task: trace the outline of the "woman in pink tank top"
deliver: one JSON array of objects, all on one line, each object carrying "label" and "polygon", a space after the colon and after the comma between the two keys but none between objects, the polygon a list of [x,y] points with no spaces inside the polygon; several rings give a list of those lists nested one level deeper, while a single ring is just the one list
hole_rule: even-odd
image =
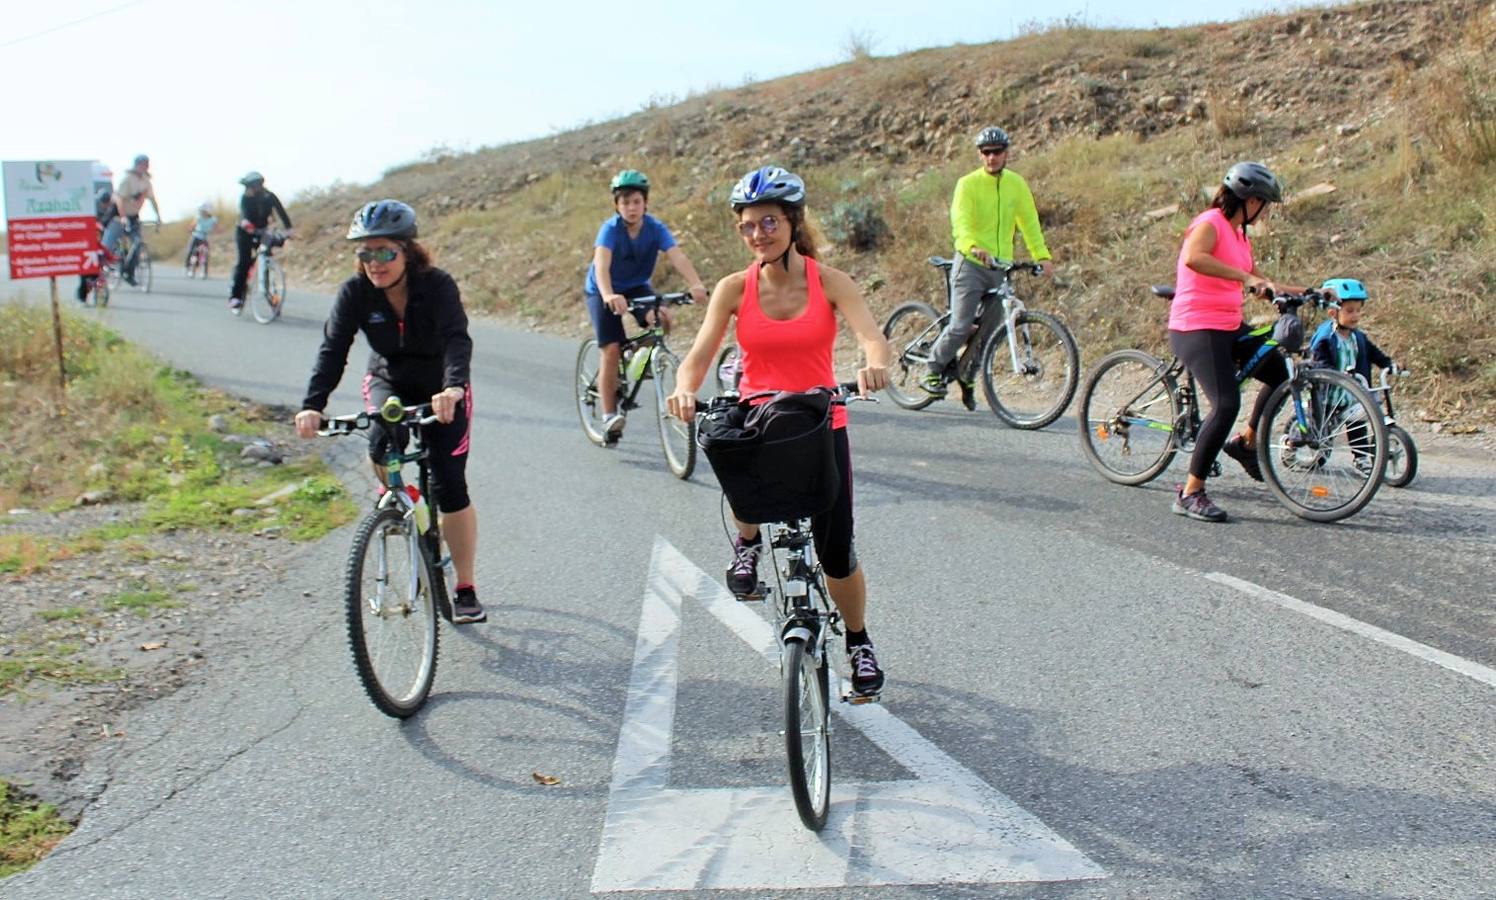
[{"label": "woman in pink tank top", "polygon": [[[1189,370],[1211,407],[1203,421],[1191,459],[1188,478],[1173,500],[1172,511],[1202,521],[1224,521],[1228,516],[1205,493],[1205,479],[1222,450],[1238,461],[1254,480],[1262,481],[1255,448],[1255,424],[1272,389],[1288,377],[1282,356],[1269,353],[1250,375],[1263,382],[1246,425],[1237,436],[1227,439],[1242,404],[1236,369],[1250,358],[1265,338],[1252,338],[1242,315],[1242,288],[1271,296],[1276,286],[1257,270],[1246,231],[1247,225],[1262,218],[1270,203],[1282,201],[1281,187],[1273,173],[1257,162],[1240,162],[1229,169],[1209,208],[1194,219],[1187,230],[1176,264],[1175,294],[1170,308],[1169,331],[1171,348]],[[1303,288],[1284,286],[1284,290],[1299,292]]]},{"label": "woman in pink tank top", "polygon": [[[817,263],[816,235],[805,218],[804,181],[781,168],[769,166],[749,172],[734,187],[730,196],[739,232],[753,259],[746,270],[720,280],[712,293],[702,327],[677,373],[677,391],[668,399],[670,414],[685,419],[695,414],[696,397],[730,321],[736,316],[736,333],[742,355],[742,396],[774,391],[800,391],[838,385],[831,356],[838,331],[837,314],[854,331],[867,363],[856,372],[862,394],[884,388],[894,355],[853,280],[843,272]],[[866,583],[853,546],[852,472],[844,406],[833,407],[834,448],[843,480],[837,500],[828,511],[812,518],[814,541],[830,594],[845,624],[849,669],[854,692],[872,697],[882,689],[883,675],[866,628]],[[758,526],[738,522],[733,561],[726,571],[727,586],[740,599],[758,599],[757,561],[761,544]]]}]

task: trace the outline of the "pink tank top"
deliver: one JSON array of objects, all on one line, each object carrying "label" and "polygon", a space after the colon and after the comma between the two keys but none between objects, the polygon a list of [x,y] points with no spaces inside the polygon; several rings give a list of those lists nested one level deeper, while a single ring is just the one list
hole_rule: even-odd
[{"label": "pink tank top", "polygon": [[[1174,331],[1225,330],[1235,331],[1242,323],[1242,284],[1234,280],[1201,274],[1188,267],[1185,261],[1185,252],[1182,247],[1176,265],[1175,296],[1171,304],[1168,328]],[[1189,226],[1191,230],[1207,222],[1214,226],[1217,238],[1211,255],[1228,265],[1247,271],[1253,271],[1252,246],[1240,229],[1234,228],[1220,209],[1214,207],[1196,216]]]},{"label": "pink tank top", "polygon": [[[838,331],[834,310],[825,297],[815,260],[807,257],[805,261],[808,292],[806,307],[798,316],[785,320],[771,319],[764,314],[759,304],[759,265],[753,264],[745,272],[744,290],[737,313],[736,336],[743,355],[742,374],[739,390],[746,397],[759,392],[790,391],[802,392],[818,386],[835,388],[837,381],[833,369],[832,352]],[[847,423],[846,406],[836,405],[832,407],[832,428],[844,428]]]}]

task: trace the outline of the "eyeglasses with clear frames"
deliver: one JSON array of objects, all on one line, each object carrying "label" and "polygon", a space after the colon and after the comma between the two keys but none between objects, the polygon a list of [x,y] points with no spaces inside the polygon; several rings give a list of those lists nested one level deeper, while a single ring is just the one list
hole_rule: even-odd
[{"label": "eyeglasses with clear frames", "polygon": [[776,232],[779,222],[778,217],[767,215],[756,221],[747,220],[737,223],[737,229],[742,237],[747,238],[752,237],[755,231],[760,231],[766,236],[772,235]]}]

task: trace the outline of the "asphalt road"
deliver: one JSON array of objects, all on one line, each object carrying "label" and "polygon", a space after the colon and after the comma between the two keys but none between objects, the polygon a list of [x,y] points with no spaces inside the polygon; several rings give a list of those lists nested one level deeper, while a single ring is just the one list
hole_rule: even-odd
[{"label": "asphalt road", "polygon": [[[1384,489],[1363,513],[1335,526],[1299,521],[1236,470],[1212,484],[1232,523],[1199,524],[1168,514],[1169,490],[1182,465],[1144,489],[1105,484],[1081,457],[1070,418],[1041,433],[1018,432],[947,402],[920,414],[868,403],[853,410],[859,551],[870,580],[871,629],[890,677],[883,705],[836,719],[833,759],[838,801],[820,838],[800,828],[784,785],[778,680],[741,608],[722,601],[719,579],[728,554],[710,470],[681,483],[666,473],[646,406],[614,452],[594,448],[580,435],[570,394],[575,342],[474,323],[476,420],[469,476],[481,521],[480,585],[490,622],[444,634],[436,689],[425,711],[402,725],[379,714],[360,693],[343,636],[338,584],[350,530],[293,553],[288,579],[228,615],[243,629],[243,651],[200,684],[134,715],[125,744],[82,776],[106,787],[73,836],[39,867],[2,883],[6,897],[576,897],[619,889],[703,896],[904,897],[1496,897],[1496,562],[1496,467],[1487,455],[1455,445],[1426,448],[1418,480],[1407,490]],[[184,282],[163,270],[151,295],[123,292],[97,317],[207,382],[260,401],[294,405],[301,396],[329,298],[293,292],[285,319],[267,327],[226,314],[224,282]],[[635,751],[654,755],[644,794],[619,777]],[[354,410],[356,378],[348,375],[331,408]]]}]

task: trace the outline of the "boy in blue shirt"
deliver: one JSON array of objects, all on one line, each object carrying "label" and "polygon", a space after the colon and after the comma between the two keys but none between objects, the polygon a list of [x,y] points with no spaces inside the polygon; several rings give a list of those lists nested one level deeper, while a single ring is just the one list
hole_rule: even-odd
[{"label": "boy in blue shirt", "polygon": [[[1357,328],[1368,296],[1363,284],[1356,279],[1328,279],[1319,289],[1332,297],[1327,319],[1317,328],[1310,342],[1310,357],[1314,365],[1329,368],[1357,376],[1367,388],[1371,385],[1371,369],[1373,365],[1385,368],[1395,368],[1395,362],[1362,332]],[[1367,411],[1356,407],[1346,413],[1348,442],[1355,448],[1363,446],[1366,440],[1365,418]],[[1366,453],[1353,451],[1357,465],[1370,466],[1370,458]],[[1339,398],[1338,403],[1348,402],[1349,398]]]},{"label": "boy in blue shirt", "polygon": [[[593,260],[587,274],[584,291],[601,356],[598,375],[598,392],[607,443],[615,443],[621,435],[626,421],[615,405],[621,346],[625,333],[621,315],[628,310],[628,299],[654,295],[651,279],[661,252],[686,281],[694,301],[705,304],[708,295],[700,277],[663,222],[647,213],[649,181],[642,172],[625,168],[609,182],[616,213],[602,224],[595,239]],[[672,319],[666,306],[658,309],[667,331]],[[641,327],[650,324],[646,315],[634,314]]]}]

